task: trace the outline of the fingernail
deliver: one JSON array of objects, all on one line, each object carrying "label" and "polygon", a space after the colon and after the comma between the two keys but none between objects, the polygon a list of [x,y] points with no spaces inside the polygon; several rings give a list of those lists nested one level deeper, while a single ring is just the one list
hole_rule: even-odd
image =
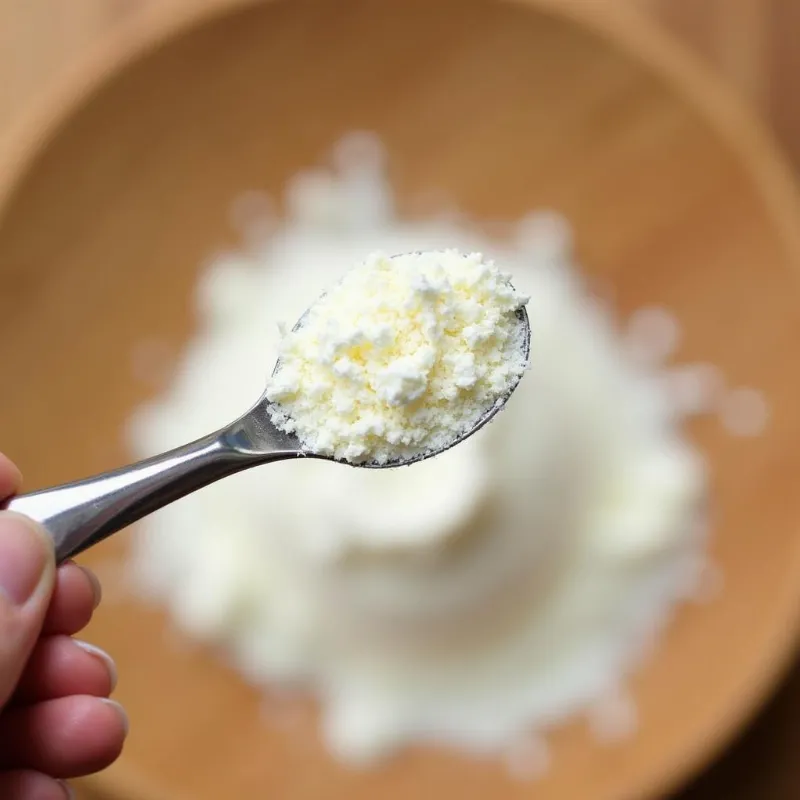
[{"label": "fingernail", "polygon": [[57,782],[63,790],[66,800],[76,800],[77,796],[75,792],[69,784],[64,781],[59,780]]},{"label": "fingernail", "polygon": [[102,588],[99,580],[92,570],[80,564],[75,564],[86,576],[91,586],[93,593],[93,608],[96,609],[100,604],[102,597]]},{"label": "fingernail", "polygon": [[0,512],[0,591],[15,605],[22,606],[31,598],[47,573],[49,563],[53,560],[52,552],[48,553],[45,538],[34,522],[23,516],[12,512]]},{"label": "fingernail", "polygon": [[114,700],[104,698],[100,701],[114,708],[120,716],[123,723],[124,734],[127,736],[130,728],[128,715],[122,706]]},{"label": "fingernail", "polygon": [[1,453],[0,454],[0,466],[2,466],[4,472],[11,473],[12,477],[11,481],[11,485],[18,487],[22,484],[22,475],[19,469],[8,457]]},{"label": "fingernail", "polygon": [[117,686],[118,676],[116,665],[113,659],[104,651],[98,647],[83,641],[75,639],[73,640],[76,645],[90,655],[102,662],[108,670],[111,684],[112,693]]}]

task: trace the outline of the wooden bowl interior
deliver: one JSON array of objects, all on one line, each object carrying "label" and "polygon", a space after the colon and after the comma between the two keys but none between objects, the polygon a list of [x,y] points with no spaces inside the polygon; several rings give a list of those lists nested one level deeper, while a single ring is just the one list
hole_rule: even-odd
[{"label": "wooden bowl interior", "polygon": [[[250,5],[148,50],[90,94],[47,141],[15,187],[0,221],[0,360],[8,377],[0,394],[0,440],[5,451],[23,467],[30,489],[125,463],[122,429],[128,414],[153,391],[132,374],[131,355],[143,340],[168,340],[176,353],[193,328],[192,287],[209,254],[236,241],[227,221],[231,201],[245,189],[265,189],[278,198],[288,176],[319,161],[340,135],[356,128],[377,131],[390,151],[392,177],[403,208],[427,188],[442,189],[475,217],[512,219],[537,206],[558,209],[574,221],[579,255],[592,279],[611,288],[622,316],[642,304],[666,305],[677,314],[684,332],[678,359],[716,362],[732,384],[755,385],[768,396],[772,412],[768,431],[757,440],[732,440],[713,419],[692,427],[712,466],[715,510],[714,554],[724,573],[725,593],[711,605],[681,609],[652,663],[634,680],[642,731],[624,746],[598,748],[578,723],[555,732],[552,772],[534,786],[509,779],[500,765],[440,752],[411,752],[375,772],[353,773],[331,762],[318,741],[312,706],[299,702],[290,715],[262,718],[258,696],[213,657],[165,639],[162,616],[128,601],[100,608],[89,635],[116,657],[122,675],[118,695],[131,711],[132,733],[122,762],[96,780],[115,797],[160,798],[402,798],[452,793],[463,799],[621,800],[659,789],[694,765],[745,713],[785,655],[797,612],[800,445],[800,389],[794,363],[799,344],[795,263],[748,166],[692,105],[656,74],[588,30],[529,5],[471,0],[341,0],[335,4],[300,0]],[[87,559],[102,562],[124,546],[114,541]]]}]

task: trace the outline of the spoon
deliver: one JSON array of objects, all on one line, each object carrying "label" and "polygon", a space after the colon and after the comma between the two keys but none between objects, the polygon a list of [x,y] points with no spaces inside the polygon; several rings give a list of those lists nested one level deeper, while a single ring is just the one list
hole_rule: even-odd
[{"label": "spoon", "polygon": [[[296,437],[278,430],[270,419],[271,402],[263,395],[249,411],[226,427],[190,443],[140,462],[92,477],[14,497],[5,505],[5,509],[26,515],[44,526],[54,541],[57,564],[62,563],[147,515],[182,497],[230,475],[258,465],[297,458],[313,458],[334,461],[339,460],[304,450]],[[503,407],[519,383],[520,379],[485,412],[472,427],[437,450],[422,452],[411,457],[382,463],[370,462],[354,464],[344,461],[338,463],[367,468],[390,468],[408,465],[437,455],[460,443],[488,423]],[[530,328],[527,314],[523,306],[515,313],[523,329],[522,343],[526,363],[530,352]]]}]

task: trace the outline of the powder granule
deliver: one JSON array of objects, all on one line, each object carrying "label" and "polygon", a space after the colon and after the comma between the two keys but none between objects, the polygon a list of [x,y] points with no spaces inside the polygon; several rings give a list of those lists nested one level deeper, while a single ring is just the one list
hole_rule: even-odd
[{"label": "powder granule", "polygon": [[283,337],[279,355],[279,367],[266,388],[273,422],[281,430],[296,434],[305,450],[356,463],[371,461],[381,464],[443,449],[472,427],[498,402],[514,388],[526,367],[526,328],[517,313],[529,299],[513,288],[509,277],[478,253],[464,255],[453,249],[388,257],[376,252],[355,268],[308,310],[300,326]]}]

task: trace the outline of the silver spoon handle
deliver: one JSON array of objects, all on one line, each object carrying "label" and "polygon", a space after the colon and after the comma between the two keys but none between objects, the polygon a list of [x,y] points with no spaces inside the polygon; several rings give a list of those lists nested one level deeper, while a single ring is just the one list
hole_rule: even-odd
[{"label": "silver spoon handle", "polygon": [[57,563],[61,563],[146,515],[194,491],[263,460],[230,447],[221,434],[213,434],[158,456],[93,477],[15,497],[7,503],[6,509],[26,515],[43,525],[53,538]]}]

